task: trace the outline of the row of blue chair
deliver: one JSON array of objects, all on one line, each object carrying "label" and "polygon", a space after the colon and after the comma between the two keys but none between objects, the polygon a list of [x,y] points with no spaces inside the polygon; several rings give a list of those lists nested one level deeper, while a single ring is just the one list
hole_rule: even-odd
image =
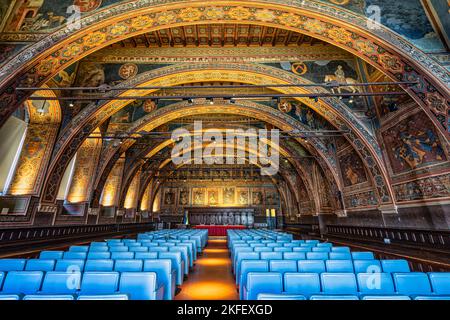
[{"label": "row of blue chair", "polygon": [[[143,277],[149,274],[154,274],[156,283],[155,294],[142,298],[149,299],[163,298],[167,300],[173,299],[177,285],[182,285],[184,276],[189,273],[189,268],[197,258],[197,245],[201,248],[207,234],[207,230],[193,231],[186,230],[182,232],[171,232],[162,237],[156,236],[151,239],[108,239],[103,242],[93,242],[85,246],[71,246],[67,252],[61,251],[42,251],[38,259],[0,259],[0,299],[6,298],[35,299],[97,299],[101,300],[110,299],[142,299],[137,295],[123,294],[109,290],[104,294],[100,290],[90,294],[83,289],[84,278],[94,286],[95,278],[91,274],[105,275],[106,283],[112,283],[112,279],[118,274],[125,277],[124,286],[129,282],[128,277],[135,273],[136,278]],[[72,292],[67,296],[68,291],[64,289],[64,279],[69,280],[73,274],[78,275],[81,286],[77,292]],[[38,283],[42,279],[42,290],[38,290],[36,295],[32,288]],[[44,289],[51,287],[50,283],[55,283],[59,289],[53,291]],[[99,288],[105,283],[102,276],[98,278]],[[122,281],[120,280],[117,292],[121,287]],[[178,239],[174,239],[172,234],[176,234]],[[21,289],[23,284],[25,290]]]},{"label": "row of blue chair", "polygon": [[[69,273],[78,272],[110,272],[114,271],[119,272],[156,272],[158,276],[158,280],[171,290],[166,290],[165,299],[171,300],[174,296],[177,283],[177,270],[174,266],[172,259],[167,259],[155,257],[143,260],[92,260],[53,260],[29,259],[26,264],[25,271],[32,271],[51,272],[53,271]],[[3,278],[11,272],[11,269],[18,269],[11,266],[9,272],[0,272],[0,287],[1,285],[1,278]]]},{"label": "row of blue chair", "polygon": [[108,246],[102,247],[98,246],[94,247],[84,246],[73,246],[69,248],[69,251],[63,253],[63,258],[72,259],[86,259],[90,255],[94,255],[98,252],[106,253],[109,252],[114,255],[121,256],[117,253],[123,253],[122,256],[132,256],[131,253],[138,252],[157,252],[178,251],[182,253],[184,264],[185,262],[185,272],[188,273],[189,267],[193,267],[194,262],[197,258],[195,250],[190,243],[149,243],[142,246],[129,247],[125,245],[121,246],[107,247]]},{"label": "row of blue chair", "polygon": [[234,240],[248,240],[271,239],[285,239],[292,240],[293,238],[292,234],[276,231],[264,229],[251,229],[253,230],[246,229],[241,230],[227,230],[227,240],[229,243]]},{"label": "row of blue chair", "polygon": [[[281,299],[304,300],[340,300],[344,299],[353,300],[384,300],[388,299],[403,300],[412,300],[450,299],[450,278],[448,273],[430,273],[429,275],[411,272],[408,262],[404,260],[375,260],[374,252],[353,252],[347,247],[336,247],[329,243],[323,243],[317,240],[276,240],[276,236],[270,239],[265,239],[251,232],[243,232],[239,230],[234,230],[229,235],[233,269],[239,289],[241,299],[247,299],[276,300]],[[380,286],[378,290],[368,290],[364,285],[366,280],[379,282]],[[255,295],[254,285],[258,286],[258,280],[263,284],[267,282],[267,291]],[[270,281],[271,277],[277,281]]]},{"label": "row of blue chair", "polygon": [[[340,259],[352,259],[353,257],[351,251],[346,247],[335,247],[332,251],[328,252],[321,249],[330,249],[328,248],[321,248],[299,247],[265,247],[267,246],[259,247],[244,247],[241,246],[233,248],[235,249],[230,254],[233,259],[235,257],[237,252],[301,252],[313,254],[324,259],[328,259],[330,257],[340,257]],[[373,253],[369,252],[367,256],[370,254],[371,259],[373,259]]]},{"label": "row of blue chair", "polygon": [[351,296],[361,297],[368,296],[391,296],[398,295],[412,297],[414,298],[418,296],[436,299],[446,299],[450,298],[450,273],[396,273],[392,274],[382,273],[362,273],[357,275],[350,273],[295,273],[263,272],[249,272],[242,289],[241,298],[245,300],[253,300],[257,299],[259,294],[273,294],[280,295],[280,300],[284,294],[289,295],[300,295],[307,298],[316,295]]},{"label": "row of blue chair", "polygon": [[88,296],[122,295],[126,295],[128,299],[135,300],[162,300],[164,297],[164,292],[165,288],[163,283],[157,281],[157,272],[87,272],[83,273],[79,272],[70,273],[66,272],[49,272],[45,273],[40,271],[10,271],[6,276],[0,292],[0,299],[4,296],[16,295],[20,297],[24,295],[39,295],[44,299],[48,299],[54,295]]},{"label": "row of blue chair", "polygon": [[196,242],[197,251],[201,252],[206,245],[208,238],[208,230],[158,230],[160,231],[155,231],[138,234],[137,240],[154,240],[163,239],[186,240],[195,240]]},{"label": "row of blue chair", "polygon": [[[315,261],[308,265],[315,266],[317,270],[321,270],[325,267],[325,263],[331,265],[340,266],[341,269],[353,270],[354,261],[359,261],[355,264],[358,269],[360,265],[370,265],[385,270],[391,270],[386,272],[409,272],[410,270],[408,262],[402,259],[394,260],[382,260],[382,264],[377,260],[341,260],[339,256],[336,259],[324,259],[320,256],[318,260],[316,255],[310,255],[300,252],[238,252],[234,261],[234,266],[233,270],[235,275],[239,276],[242,261],[247,260],[298,260]],[[334,262],[324,262],[326,261],[336,261]],[[323,261],[320,264],[319,261]],[[333,258],[333,256],[329,257]]]},{"label": "row of blue chair", "polygon": [[411,272],[408,263],[404,260],[344,260],[329,260],[325,261],[321,260],[242,260],[239,271],[236,276],[236,284],[241,287],[244,279],[249,272],[277,272],[284,273],[288,272],[311,273],[353,273],[357,274],[362,273],[406,273]]}]

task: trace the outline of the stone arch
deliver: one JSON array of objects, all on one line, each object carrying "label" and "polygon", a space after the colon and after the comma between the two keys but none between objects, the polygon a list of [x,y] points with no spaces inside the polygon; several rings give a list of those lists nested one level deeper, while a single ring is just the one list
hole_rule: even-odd
[{"label": "stone arch", "polygon": [[[225,113],[242,115],[252,117],[260,114],[259,118],[285,131],[290,131],[305,128],[302,124],[288,116],[267,106],[248,102],[231,104],[224,102],[220,104],[220,109],[215,106],[207,105],[203,102],[191,104],[186,102],[176,104],[157,110],[138,121],[129,131],[130,135],[140,131],[150,131],[159,126],[169,121],[179,117],[197,114],[210,114]],[[334,188],[337,190],[341,188],[336,165],[332,156],[327,154],[327,149],[318,138],[310,137],[307,144],[300,138],[296,138],[307,150],[315,156],[329,180],[335,182]],[[108,172],[120,155],[132,145],[132,141],[128,140],[117,146],[111,145],[106,149],[100,162],[104,165],[98,170],[102,173]],[[99,190],[98,186],[104,181],[105,174],[102,174],[97,177],[96,190]],[[94,205],[97,204],[98,192],[95,193],[93,201]]]},{"label": "stone arch", "polygon": [[[13,178],[8,189],[8,194],[15,195],[38,195],[41,189],[46,170],[49,163],[52,149],[56,140],[62,116],[59,102],[55,100],[36,101],[36,105],[32,100],[28,100],[24,103],[29,115],[29,121],[25,138],[23,145]],[[42,97],[57,97],[52,90],[38,91],[34,95]]]},{"label": "stone arch", "polygon": [[[104,164],[103,165],[98,172],[98,175],[95,184],[95,189],[91,204],[93,207],[97,207],[99,203],[99,199],[103,186],[110,171],[122,153],[131,146],[130,141],[129,141],[117,146],[111,145],[107,148],[103,154],[104,156],[100,162]],[[150,114],[143,118],[134,126],[129,131],[130,136],[137,133],[137,132],[142,131],[149,122],[158,117]],[[336,174],[333,174],[329,168],[327,171],[327,164],[320,156],[315,157],[324,168],[324,172],[328,173],[327,178],[334,182],[337,190],[339,183],[336,179]],[[156,153],[162,150],[161,146],[165,147],[170,144],[167,142],[163,142],[147,154],[146,157],[154,156]],[[316,145],[316,148],[323,149],[324,147],[318,139],[312,138],[310,140],[310,144]],[[166,107],[167,109],[180,110],[186,107],[183,103],[179,104],[176,104]],[[307,173],[298,162],[294,167],[305,177],[307,177]],[[305,186],[311,195],[312,193],[312,187],[311,182],[305,181]],[[207,112],[200,109],[190,110],[190,114],[198,114]],[[257,104],[256,103],[255,108],[267,110],[269,107]],[[315,149],[308,144],[306,147],[311,152],[316,155]],[[202,107],[204,103],[197,103],[197,106]],[[234,105],[240,106],[242,104],[238,103]],[[232,114],[237,111],[230,110]],[[245,114],[250,116],[251,112]],[[217,109],[213,111],[217,114]],[[297,127],[301,128],[300,123]]]},{"label": "stone arch", "polygon": [[[297,174],[304,184],[308,192],[309,198],[314,199],[312,192],[311,180],[310,182],[306,175],[305,170],[299,165],[294,157],[291,157],[289,161],[293,163],[293,166],[296,170]],[[121,205],[124,201],[128,186],[132,180],[136,175],[142,166],[142,161],[141,164],[137,163],[131,171],[129,175],[125,178],[125,182],[121,194]],[[149,181],[155,177],[153,174],[146,177],[142,182],[141,188],[141,192],[138,197],[138,199],[142,199],[143,193],[147,187]],[[280,149],[280,154],[284,156],[293,156],[293,151],[289,150],[284,146],[280,144],[280,146],[276,146]],[[173,140],[168,140],[162,143],[150,151],[149,154],[157,154],[152,150],[156,149],[161,150],[159,147],[162,145],[167,146],[167,141],[171,141]],[[288,179],[284,179],[289,182],[288,183],[292,190],[294,188]],[[297,202],[298,202],[297,194],[295,195]],[[152,158],[145,157],[149,160]],[[158,165],[157,161],[154,165]],[[301,176],[299,175],[301,172]]]},{"label": "stone arch", "polygon": [[[170,85],[200,81],[219,79],[253,84],[270,83],[284,84],[289,83],[311,83],[294,75],[278,69],[259,65],[234,65],[224,64],[215,67],[216,71],[211,71],[212,65],[207,64],[198,66],[186,65],[163,68],[138,76],[131,80],[124,83],[120,86],[148,86],[161,84]],[[311,107],[338,128],[344,130],[350,130],[347,137],[366,163],[373,176],[381,202],[392,203],[392,195],[388,181],[387,175],[382,164],[381,152],[375,139],[367,130],[337,98],[325,98],[316,103],[306,99],[298,99]],[[92,128],[96,127],[115,112],[126,105],[126,101],[116,101],[97,106],[93,105],[85,108],[61,134],[61,139],[56,146],[54,153],[55,159],[59,158],[64,150],[77,148],[84,136],[87,136]],[[300,91],[295,88],[283,88],[279,91],[291,93]],[[132,90],[120,93],[121,96],[132,96],[137,93]],[[297,127],[301,125],[291,117],[287,117],[287,122],[294,122]],[[151,94],[152,90],[140,90],[138,94]],[[326,148],[319,145],[321,151],[326,154]],[[336,168],[337,164],[332,162],[332,167]],[[329,161],[334,161],[329,156]],[[205,74],[205,69],[209,71]],[[148,80],[149,76],[153,80]]]},{"label": "stone arch", "polygon": [[[159,189],[164,182],[166,180],[163,180],[156,186],[155,191],[152,192],[152,198],[151,196],[150,201],[151,205],[155,201],[155,197]],[[284,195],[279,188],[279,184],[276,182],[278,182],[273,176],[269,178],[271,179],[273,184],[277,189],[279,193],[280,197],[284,197]],[[279,172],[283,179],[287,184],[291,193],[295,194],[295,192],[294,188],[290,182],[282,175],[282,172]],[[256,150],[252,150],[246,147],[244,148],[241,146],[237,146],[238,149],[241,149],[247,151],[245,152],[253,153],[257,154],[259,152]],[[162,164],[158,167],[163,168],[171,163],[169,159],[168,159]],[[186,165],[187,164],[183,164],[176,166],[176,168],[169,174],[172,174],[178,169]],[[144,185],[144,191],[147,187],[147,185],[152,183],[153,179],[152,179],[145,184]],[[260,164],[255,164],[257,167],[261,168]],[[139,197],[138,205],[139,205],[141,197],[140,199]],[[154,206],[150,205],[151,209]],[[285,203],[287,203],[287,201],[285,198]],[[195,148],[191,149],[195,151]],[[297,202],[297,206],[298,208],[298,204]],[[297,199],[296,200],[298,203]]]},{"label": "stone arch", "polygon": [[375,31],[369,28],[366,17],[323,3],[312,1],[304,2],[293,0],[288,5],[279,3],[273,0],[243,1],[231,5],[218,0],[192,2],[188,8],[185,2],[177,0],[160,0],[162,5],[158,5],[158,1],[149,2],[136,0],[136,2],[121,4],[95,12],[82,19],[80,30],[62,28],[43,40],[31,46],[19,54],[0,70],[0,76],[4,76],[4,80],[0,83],[0,125],[28,95],[13,89],[22,86],[39,86],[69,65],[85,56],[110,44],[132,36],[172,26],[208,23],[249,23],[287,29],[314,37],[330,43],[350,52],[376,67],[392,78],[397,80],[418,79],[422,85],[404,88],[433,121],[443,135],[449,138],[450,132],[448,125],[449,76],[446,70],[407,41],[381,25]]}]

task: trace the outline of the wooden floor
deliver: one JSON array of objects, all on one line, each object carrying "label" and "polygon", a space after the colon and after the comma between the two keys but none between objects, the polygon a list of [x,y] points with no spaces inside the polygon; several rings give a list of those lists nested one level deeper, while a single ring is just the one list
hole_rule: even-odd
[{"label": "wooden floor", "polygon": [[227,244],[226,239],[217,237],[210,237],[206,248],[196,262],[194,268],[189,274],[188,278],[181,287],[181,292],[175,298],[175,300],[238,300],[239,298],[231,268],[231,261]]}]

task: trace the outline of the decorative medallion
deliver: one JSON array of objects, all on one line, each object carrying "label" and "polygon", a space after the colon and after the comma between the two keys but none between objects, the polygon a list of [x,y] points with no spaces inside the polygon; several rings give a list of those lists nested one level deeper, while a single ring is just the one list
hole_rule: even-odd
[{"label": "decorative medallion", "polygon": [[97,9],[102,4],[102,0],[74,0],[74,5],[79,7],[81,13],[82,12],[90,12]]},{"label": "decorative medallion", "polygon": [[286,101],[281,101],[278,105],[278,109],[281,111],[285,113],[289,113],[292,109],[292,104],[290,102]]},{"label": "decorative medallion", "polygon": [[295,74],[300,75],[304,75],[308,70],[308,69],[305,63],[301,62],[295,62],[297,63],[293,63],[291,67],[291,71]]},{"label": "decorative medallion", "polygon": [[123,65],[122,65],[119,70],[119,75],[122,79],[126,79],[125,80],[135,76],[138,72],[138,67],[136,64],[128,63]]},{"label": "decorative medallion", "polygon": [[143,105],[143,109],[146,113],[150,113],[156,109],[157,107],[156,103],[152,100],[146,100]]}]

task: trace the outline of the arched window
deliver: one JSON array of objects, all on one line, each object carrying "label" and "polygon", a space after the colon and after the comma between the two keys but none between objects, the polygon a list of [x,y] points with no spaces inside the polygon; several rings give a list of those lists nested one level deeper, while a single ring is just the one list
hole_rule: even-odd
[{"label": "arched window", "polygon": [[0,157],[0,194],[2,195],[6,194],[13,178],[24,143],[27,131],[28,124],[26,121],[12,115],[0,129],[0,147],[0,153],[3,157]]}]

